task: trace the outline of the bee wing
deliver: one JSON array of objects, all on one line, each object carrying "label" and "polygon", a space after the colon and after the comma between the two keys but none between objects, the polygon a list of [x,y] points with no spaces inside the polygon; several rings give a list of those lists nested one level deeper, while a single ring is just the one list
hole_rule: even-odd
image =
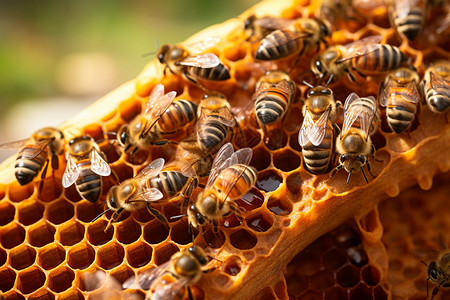
[{"label": "bee wing", "polygon": [[159,119],[162,114],[169,108],[173,101],[176,96],[176,92],[172,91],[164,95],[164,87],[159,83],[154,89],[151,94],[147,103],[145,113],[145,114],[149,116],[143,130],[143,134],[147,134],[154,125]]},{"label": "bee wing", "polygon": [[[363,108],[363,107],[367,108],[367,106],[360,105],[358,110],[354,109],[348,110],[350,103],[360,98],[354,93],[352,93],[347,98],[344,110],[344,120],[342,133],[347,132],[355,121],[358,120],[360,125],[359,125],[364,134],[366,139],[367,139],[372,121],[376,114],[376,111],[372,110],[369,111]],[[365,97],[365,99],[371,100],[375,109],[377,108],[375,98],[371,96],[369,97]]]},{"label": "bee wing", "polygon": [[[226,107],[223,107],[216,110],[215,109],[215,114],[219,115],[219,121],[225,125],[229,127],[233,127],[235,124],[235,120],[233,115],[230,110]],[[208,116],[212,113],[211,109],[203,107],[201,107],[200,111],[200,115],[196,124],[196,130],[209,122],[209,120]]]},{"label": "bee wing", "polygon": [[236,163],[244,164],[245,165],[249,165],[250,162],[252,158],[252,155],[253,153],[251,148],[243,148],[239,150],[232,154],[232,157],[236,157],[237,162]]},{"label": "bee wing", "polygon": [[156,188],[148,188],[150,189],[145,189],[144,193],[140,194],[139,197],[143,199],[147,202],[152,202],[157,201],[163,198],[164,196],[160,190]]},{"label": "bee wing", "polygon": [[398,18],[404,18],[408,16],[410,12],[413,5],[410,1],[411,0],[395,0],[394,3],[395,10]]},{"label": "bee wing", "polygon": [[164,165],[165,161],[163,158],[159,158],[154,160],[142,170],[139,173],[135,178],[137,178],[145,176],[151,178],[157,175],[162,169]]},{"label": "bee wing", "polygon": [[150,111],[153,106],[152,100],[153,101],[160,98],[164,95],[164,86],[161,84],[157,84],[153,89],[146,104],[145,114],[146,112],[146,114],[150,112]]},{"label": "bee wing", "polygon": [[450,96],[450,81],[449,81],[438,75],[432,72],[430,74],[430,82],[431,86],[437,93],[445,95]]},{"label": "bee wing", "polygon": [[299,133],[298,140],[301,147],[305,146],[310,141],[309,139],[310,133],[312,130],[314,126],[314,122],[311,116],[311,114],[307,107],[306,112],[308,113],[306,113],[301,127]]},{"label": "bee wing", "polygon": [[[178,160],[177,164],[179,165],[181,173],[185,176],[188,177],[194,177],[197,175],[192,166],[192,162],[191,164],[187,159],[183,158],[182,158]],[[194,159],[193,164],[195,161]]]},{"label": "bee wing", "polygon": [[157,278],[168,269],[169,266],[171,261],[169,260],[161,265],[152,269],[149,269],[137,275],[137,277],[132,277],[128,279],[123,283],[122,287],[125,289],[141,289],[148,290],[151,286],[155,279]]},{"label": "bee wing", "polygon": [[70,186],[78,179],[80,173],[76,164],[71,155],[68,157],[66,168],[62,178],[62,184],[64,188],[68,188]]},{"label": "bee wing", "polygon": [[284,79],[283,80],[279,82],[276,86],[276,87],[287,94],[293,94],[294,92],[294,88],[293,86],[288,80]]},{"label": "bee wing", "polygon": [[217,66],[221,63],[219,59],[215,54],[211,53],[204,53],[206,54],[202,54],[195,56],[190,56],[179,62],[178,63],[178,64],[188,66],[198,67],[205,68],[212,68]]},{"label": "bee wing", "polygon": [[30,141],[30,138],[25,138],[25,139],[9,142],[0,144],[0,150],[14,150],[19,149],[25,146],[28,141]]},{"label": "bee wing", "polygon": [[152,295],[151,300],[171,300],[178,299],[178,294],[180,290],[188,284],[191,279],[190,277],[185,276],[174,281],[166,284],[161,288],[156,290],[155,291]]},{"label": "bee wing", "polygon": [[186,44],[186,48],[189,48],[190,53],[194,55],[199,54],[219,43],[221,39],[221,37],[215,36],[208,36],[210,37],[206,37],[200,41],[195,42]]},{"label": "bee wing", "polygon": [[404,94],[410,95],[408,97],[402,96],[404,100],[414,104],[419,102],[420,98],[418,89],[417,88],[417,84],[413,81],[411,81],[407,83],[405,87],[405,93],[399,92],[403,95]]},{"label": "bee wing", "polygon": [[345,55],[341,58],[336,61],[336,63],[341,63],[348,60],[352,59],[356,57],[364,56],[379,49],[383,45],[379,44],[383,37],[376,35],[374,36],[370,36],[346,45],[347,51]]},{"label": "bee wing", "polygon": [[207,189],[211,187],[215,181],[215,180],[222,170],[229,166],[227,162],[229,158],[233,155],[234,151],[234,149],[231,143],[228,143],[221,147],[213,161],[209,177],[205,187],[205,189]]},{"label": "bee wing", "polygon": [[350,111],[349,110],[350,104],[356,100],[360,99],[360,97],[355,93],[351,93],[347,98],[344,105],[344,118],[342,132],[343,133],[347,132],[351,127],[353,123],[357,120],[359,116],[362,111],[360,108],[360,110],[355,112],[354,110]]},{"label": "bee wing", "polygon": [[327,110],[327,111],[322,114],[322,115],[314,124],[311,131],[309,133],[309,139],[313,145],[317,146],[321,144],[325,136],[327,126],[328,116],[329,118],[330,109]]},{"label": "bee wing", "polygon": [[105,161],[97,150],[93,149],[90,154],[91,164],[91,170],[95,173],[101,176],[109,176],[111,173],[111,169],[108,163]]},{"label": "bee wing", "polygon": [[277,29],[268,35],[261,41],[260,46],[266,48],[273,45],[273,40],[272,36],[277,36],[279,31],[282,31],[282,35],[286,36],[286,39],[283,39],[283,41],[278,41],[277,46],[281,47],[286,45],[294,40],[302,39],[306,38],[311,37],[312,33],[310,32],[294,32],[290,30],[286,29]]},{"label": "bee wing", "polygon": [[379,96],[379,102],[382,107],[386,107],[387,105],[387,99],[391,96],[389,93],[392,87],[392,81],[393,83],[392,77],[389,77],[389,78],[385,86],[383,86]]},{"label": "bee wing", "polygon": [[256,19],[254,22],[255,27],[260,27],[274,30],[287,27],[295,20],[290,20],[286,19],[269,17],[264,17],[262,18]]}]

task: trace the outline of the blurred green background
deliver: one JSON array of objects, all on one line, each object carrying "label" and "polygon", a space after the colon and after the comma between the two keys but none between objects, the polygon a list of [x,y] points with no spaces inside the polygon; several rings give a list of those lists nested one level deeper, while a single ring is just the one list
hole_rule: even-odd
[{"label": "blurred green background", "polygon": [[145,53],[156,51],[155,39],[161,45],[167,43],[177,43],[209,25],[218,23],[237,16],[259,0],[247,0],[209,1],[205,0],[125,1],[106,0],[86,1],[75,0],[57,1],[46,0],[40,1],[9,1],[1,0],[0,8],[0,143],[24,138],[37,129],[44,126],[57,125],[108,92],[124,82],[135,77],[153,56],[143,57]]}]

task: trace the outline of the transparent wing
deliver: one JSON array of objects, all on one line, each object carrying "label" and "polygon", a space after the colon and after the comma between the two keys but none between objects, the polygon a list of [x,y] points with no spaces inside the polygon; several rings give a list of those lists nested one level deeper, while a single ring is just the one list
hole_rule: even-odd
[{"label": "transparent wing", "polygon": [[372,96],[368,96],[370,97],[365,97],[366,100],[371,100],[372,104],[372,107],[376,110],[370,110],[367,106],[363,106],[367,108],[366,109],[365,108],[361,114],[360,112],[359,118],[361,130],[365,133],[365,138],[366,140],[369,135],[369,131],[373,120],[377,112],[377,106],[375,98]]},{"label": "transparent wing", "polygon": [[294,93],[294,89],[292,85],[288,80],[284,79],[283,80],[279,82],[276,86],[276,88],[280,89],[282,91],[287,94],[292,94]]},{"label": "transparent wing", "polygon": [[90,154],[91,162],[91,170],[95,173],[101,176],[109,176],[111,173],[111,169],[108,163],[105,161],[97,150],[93,149]]},{"label": "transparent wing", "polygon": [[440,76],[435,74],[436,73],[431,72],[430,75],[430,82],[431,86],[437,93],[445,95],[450,95],[450,81],[447,80]]},{"label": "transparent wing", "polygon": [[408,16],[411,11],[412,5],[412,3],[410,3],[410,0],[395,0],[394,3],[395,10],[398,17],[399,18],[404,18]]},{"label": "transparent wing", "polygon": [[151,178],[159,174],[159,173],[162,169],[164,165],[165,161],[163,158],[159,158],[154,160],[142,170],[139,173],[135,178],[144,177],[144,176],[150,178]]},{"label": "transparent wing", "polygon": [[198,41],[191,43],[186,44],[185,47],[188,48],[193,55],[199,54],[212,47],[221,41],[221,37],[215,36],[208,36],[210,37],[206,37],[200,41]]},{"label": "transparent wing", "polygon": [[237,163],[243,164],[248,166],[252,158],[252,155],[253,153],[251,148],[242,148],[234,153],[232,156],[237,158]]},{"label": "transparent wing", "polygon": [[171,300],[178,299],[178,294],[182,288],[183,288],[188,284],[191,279],[190,277],[183,277],[179,279],[169,283],[164,284],[162,288],[155,290],[151,297],[151,300]]},{"label": "transparent wing", "polygon": [[361,98],[355,93],[351,93],[347,98],[344,105],[344,119],[343,123],[342,134],[346,133],[351,127],[353,123],[357,120],[359,116],[362,112],[362,105],[361,107],[360,105],[358,110],[354,109],[349,109],[351,105],[354,101],[358,100]]},{"label": "transparent wing", "polygon": [[414,104],[419,102],[420,98],[418,89],[417,88],[417,84],[413,81],[411,81],[407,83],[405,87],[405,93],[402,93],[403,96],[403,94],[407,94],[410,96],[408,97],[402,97],[407,101]]},{"label": "transparent wing", "polygon": [[213,114],[219,116],[219,121],[225,125],[229,127],[233,127],[235,124],[235,120],[233,115],[230,110],[226,107],[222,107],[215,110],[214,111],[208,108],[202,107],[200,109],[200,115],[197,122],[196,127],[196,129],[200,128],[208,124],[209,120],[209,116]]},{"label": "transparent wing", "polygon": [[311,131],[309,133],[309,139],[314,146],[317,146],[321,144],[325,136],[327,126],[328,116],[329,118],[330,109],[327,110],[327,111],[322,114],[322,115],[314,124]]},{"label": "transparent wing", "polygon": [[204,68],[212,68],[217,66],[221,63],[220,62],[219,58],[214,54],[210,53],[205,53],[207,54],[202,54],[195,56],[190,56],[179,62],[177,63],[181,65],[190,66]]},{"label": "transparent wing", "polygon": [[151,286],[154,280],[164,273],[168,268],[171,262],[170,260],[159,266],[152,269],[149,269],[137,275],[137,277],[132,277],[126,280],[122,285],[124,289],[143,289],[148,290]]},{"label": "transparent wing", "polygon": [[234,149],[231,143],[227,143],[220,148],[214,159],[205,189],[209,188],[214,184],[215,180],[222,170],[229,166],[225,163],[230,157],[231,157],[234,152]]},{"label": "transparent wing", "polygon": [[152,107],[152,102],[154,99],[158,99],[162,97],[164,94],[164,86],[161,84],[157,84],[153,89],[146,104],[145,114],[149,113]]},{"label": "transparent wing", "polygon": [[185,176],[188,177],[194,177],[197,175],[190,162],[184,158],[182,158],[178,160],[177,163],[180,168],[181,173]]},{"label": "transparent wing", "polygon": [[336,63],[341,63],[348,60],[352,59],[356,57],[364,56],[379,49],[383,45],[379,44],[383,37],[377,35],[375,36],[370,36],[346,45],[347,51],[345,55],[341,58],[336,61]]},{"label": "transparent wing", "polygon": [[25,138],[25,139],[9,142],[1,144],[0,145],[0,150],[14,150],[22,148],[26,145],[29,140],[30,142],[30,138]]},{"label": "transparent wing", "polygon": [[69,156],[66,167],[65,171],[62,178],[62,184],[64,188],[68,188],[70,186],[78,179],[79,175],[79,171],[77,166],[72,156]]},{"label": "transparent wing", "polygon": [[277,18],[269,17],[264,17],[262,18],[256,19],[253,23],[255,27],[260,27],[274,30],[287,27],[292,24],[293,20]]},{"label": "transparent wing", "polygon": [[[284,46],[289,43],[295,40],[311,37],[312,33],[308,32],[294,32],[290,30],[284,29],[277,29],[269,34],[263,39],[262,40],[259,46],[259,47],[268,48],[273,46],[273,41],[274,39],[278,41],[277,46],[280,47]],[[281,35],[285,36],[286,38],[280,41],[279,39],[273,38],[279,36],[282,31]]]},{"label": "transparent wing", "polygon": [[306,113],[301,127],[299,133],[298,139],[300,146],[304,146],[309,143],[309,138],[310,132],[314,126],[314,122],[312,118],[308,108],[306,108]]},{"label": "transparent wing", "polygon": [[386,84],[381,91],[379,97],[379,102],[382,107],[386,107],[387,105],[387,100],[391,95],[390,96],[390,91],[392,87],[392,83],[393,83],[392,77],[389,76],[389,78]]},{"label": "transparent wing", "polygon": [[147,121],[142,132],[145,136],[149,132],[154,125],[159,119],[162,114],[167,110],[173,101],[176,96],[176,92],[174,91],[164,94],[164,92],[162,89],[162,96],[161,93],[161,85],[164,90],[164,88],[160,83],[153,89],[157,91],[152,91],[146,106],[145,114],[148,115]]},{"label": "transparent wing", "polygon": [[162,192],[159,189],[155,188],[150,188],[143,191],[145,192],[139,195],[139,196],[147,202],[152,202],[157,201],[163,198],[164,196]]}]

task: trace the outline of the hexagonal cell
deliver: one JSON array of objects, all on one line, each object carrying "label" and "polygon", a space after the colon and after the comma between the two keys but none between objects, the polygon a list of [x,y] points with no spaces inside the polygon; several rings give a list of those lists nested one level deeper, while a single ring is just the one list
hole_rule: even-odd
[{"label": "hexagonal cell", "polygon": [[58,228],[56,236],[57,239],[62,245],[67,246],[71,246],[80,242],[84,237],[85,231],[85,227],[80,223],[76,221],[72,220],[63,224],[61,224]]},{"label": "hexagonal cell", "polygon": [[56,201],[51,203],[47,206],[46,211],[44,214],[45,218],[52,223],[57,225],[67,221],[71,219],[74,215],[74,209],[73,204],[67,201],[63,200],[58,200]]},{"label": "hexagonal cell", "polygon": [[99,220],[94,223],[88,225],[87,231],[86,233],[87,239],[92,245],[97,246],[102,245],[112,240],[114,232],[114,227],[110,227],[105,234],[104,229],[106,228],[108,221],[104,220]]},{"label": "hexagonal cell", "polygon": [[116,230],[116,237],[119,242],[123,244],[129,244],[135,242],[141,235],[141,226],[133,220],[129,218],[117,225]]},{"label": "hexagonal cell", "polygon": [[254,187],[250,190],[239,199],[235,201],[242,207],[245,208],[246,211],[250,211],[257,208],[261,207],[264,202],[264,197],[260,191],[256,188]]},{"label": "hexagonal cell", "polygon": [[172,226],[170,233],[171,240],[180,245],[186,245],[192,242],[195,236],[191,233],[190,233],[188,220],[185,218],[179,221]]},{"label": "hexagonal cell", "polygon": [[219,224],[225,228],[232,228],[237,227],[241,225],[243,221],[242,219],[237,217],[235,213],[231,213],[223,218],[219,223]]},{"label": "hexagonal cell", "polygon": [[314,274],[310,279],[310,284],[311,288],[317,291],[322,291],[328,288],[333,286],[335,284],[334,275],[333,273],[327,270],[321,270]]},{"label": "hexagonal cell", "polygon": [[131,98],[120,103],[118,109],[119,112],[122,119],[123,119],[125,123],[128,123],[141,112],[142,108],[142,103],[136,98]]},{"label": "hexagonal cell", "polygon": [[86,223],[90,223],[93,219],[103,212],[103,210],[101,206],[97,205],[86,200],[82,200],[84,201],[81,201],[75,205],[75,214],[77,219],[81,221]]},{"label": "hexagonal cell", "polygon": [[364,284],[362,283],[360,283],[354,288],[350,291],[350,295],[349,300],[372,300],[372,289]]},{"label": "hexagonal cell", "polygon": [[1,248],[0,249],[0,266],[2,266],[6,263],[7,259],[7,254],[5,250]]},{"label": "hexagonal cell", "polygon": [[258,177],[255,186],[260,189],[267,192],[271,192],[276,190],[281,186],[283,182],[283,178],[279,173],[278,171],[274,170],[267,170],[258,173]]},{"label": "hexagonal cell", "polygon": [[58,293],[62,292],[66,290],[72,286],[72,283],[75,277],[75,273],[69,268],[65,266],[61,266],[56,269],[51,271],[48,275],[48,282],[47,284],[50,289],[55,292]]},{"label": "hexagonal cell", "polygon": [[256,245],[257,241],[257,237],[254,234],[247,230],[244,229],[240,229],[235,232],[231,234],[229,238],[230,238],[231,245],[237,249],[242,250],[247,250],[252,248]]},{"label": "hexagonal cell", "polygon": [[38,195],[38,199],[43,201],[45,202],[49,202],[59,198],[62,194],[63,188],[61,184],[60,179],[56,179],[56,178],[52,176],[52,177],[45,178],[43,183],[42,186],[43,186],[41,191]]},{"label": "hexagonal cell", "polygon": [[[289,191],[295,195],[301,192],[301,187],[303,182],[301,174],[298,172],[294,172],[290,174],[289,174],[286,179],[286,186]],[[300,197],[296,197],[300,199],[302,198]]]},{"label": "hexagonal cell", "polygon": [[376,286],[380,281],[381,275],[379,269],[372,265],[367,265],[363,267],[361,272],[362,276],[362,278],[368,286]]},{"label": "hexagonal cell", "polygon": [[139,222],[146,223],[156,218],[148,211],[148,209],[144,208],[146,209],[140,209],[135,211],[134,210],[132,214],[134,219]]},{"label": "hexagonal cell", "polygon": [[42,220],[37,223],[31,226],[28,230],[28,236],[27,238],[29,243],[33,246],[37,247],[41,247],[54,241],[56,229],[53,225],[45,221]]},{"label": "hexagonal cell", "polygon": [[124,251],[123,247],[119,244],[113,241],[101,247],[97,251],[97,262],[100,267],[106,270],[109,270],[119,265],[123,262],[124,256]]},{"label": "hexagonal cell", "polygon": [[27,184],[23,186],[21,186],[16,180],[9,185],[7,192],[8,197],[11,201],[16,202],[20,202],[26,199],[30,198],[34,191],[34,187],[33,183]]},{"label": "hexagonal cell", "polygon": [[52,292],[45,288],[41,288],[27,297],[28,300],[53,300],[55,299],[55,295]]},{"label": "hexagonal cell", "polygon": [[247,226],[252,229],[258,232],[266,232],[273,224],[273,220],[272,216],[268,214],[263,211],[260,211],[259,213],[251,217],[246,219]]},{"label": "hexagonal cell", "polygon": [[46,246],[40,249],[39,248],[37,262],[44,270],[50,270],[54,268],[60,264],[65,260],[66,252],[64,248],[58,244],[57,243],[53,243],[51,244]]},{"label": "hexagonal cell", "polygon": [[0,280],[0,291],[1,291],[5,292],[10,290],[13,288],[16,278],[16,272],[11,269],[7,267],[2,267],[4,268],[0,268],[0,278],[2,278],[2,280]]},{"label": "hexagonal cell", "polygon": [[18,218],[20,223],[24,225],[30,225],[38,221],[42,218],[44,210],[44,206],[40,203],[33,199],[31,199],[20,202],[18,208]]},{"label": "hexagonal cell", "polygon": [[95,259],[95,252],[94,248],[87,243],[83,242],[76,245],[69,249],[67,255],[67,262],[69,266],[73,269],[85,269],[93,263]]},{"label": "hexagonal cell", "polygon": [[24,294],[29,294],[35,291],[44,285],[46,278],[45,274],[40,268],[36,266],[32,266],[18,273],[17,278],[17,289]]},{"label": "hexagonal cell", "polygon": [[258,171],[264,170],[270,165],[271,161],[271,157],[269,152],[262,147],[258,147],[253,150],[253,154],[252,159],[250,163],[250,165],[255,167]]},{"label": "hexagonal cell", "polygon": [[352,247],[347,249],[347,253],[349,257],[349,261],[354,265],[358,267],[361,267],[367,264],[368,260],[367,254],[362,246],[358,246],[360,247]]},{"label": "hexagonal cell", "polygon": [[14,222],[7,225],[1,228],[0,229],[0,241],[2,246],[7,249],[11,249],[18,245],[19,245],[24,241],[25,237],[25,230],[22,226],[17,223]]},{"label": "hexagonal cell", "polygon": [[110,272],[110,276],[111,276],[116,279],[121,286],[127,279],[128,279],[133,276],[134,276],[134,272],[132,269],[125,265],[123,265],[114,269]]},{"label": "hexagonal cell", "polygon": [[378,286],[373,289],[373,295],[374,299],[381,300],[386,300],[388,299],[388,295],[386,291],[380,286]]},{"label": "hexagonal cell", "polygon": [[3,294],[2,296],[6,299],[11,300],[25,300],[25,297],[21,294],[15,290],[12,290],[8,292]]},{"label": "hexagonal cell", "polygon": [[241,60],[246,57],[247,53],[246,48],[242,47],[230,47],[224,49],[223,48],[226,59],[232,61],[236,61]]},{"label": "hexagonal cell", "polygon": [[356,285],[360,280],[360,274],[359,270],[354,267],[350,265],[347,265],[337,271],[336,276],[336,281],[343,287],[352,287]]},{"label": "hexagonal cell", "polygon": [[83,199],[77,190],[75,184],[73,184],[67,188],[64,189],[63,193],[65,198],[70,201],[74,203],[76,203]]},{"label": "hexagonal cell", "polygon": [[10,266],[16,270],[20,270],[30,266],[35,262],[36,256],[36,250],[28,245],[23,244],[16,247],[10,251],[9,256],[9,262]]},{"label": "hexagonal cell", "polygon": [[242,266],[243,263],[240,257],[235,255],[232,255],[226,259],[222,265],[222,268],[224,272],[232,276],[235,276],[240,273]]},{"label": "hexagonal cell", "polygon": [[293,208],[293,204],[286,198],[269,197],[267,204],[268,209],[276,215],[288,215],[292,212]]},{"label": "hexagonal cell", "polygon": [[214,233],[212,229],[208,228],[210,229],[204,230],[204,231],[202,235],[204,240],[208,246],[214,249],[217,249],[221,247],[224,243],[226,239],[226,238],[224,234],[220,229],[217,233]]},{"label": "hexagonal cell", "polygon": [[168,243],[161,244],[155,247],[154,252],[154,258],[153,262],[158,266],[168,261],[169,261],[173,254],[174,254],[179,251],[179,249],[175,244],[171,242],[166,242]]},{"label": "hexagonal cell", "polygon": [[287,172],[297,169],[300,165],[301,161],[299,154],[298,154],[293,151],[289,149],[283,149],[283,150],[275,152],[273,156],[273,161],[275,168],[276,168],[282,171]]},{"label": "hexagonal cell", "polygon": [[70,289],[58,295],[58,300],[84,300],[85,298],[81,291],[77,289]]},{"label": "hexagonal cell", "polygon": [[14,219],[15,212],[15,208],[12,204],[7,201],[0,201],[0,226],[3,226],[13,221]]},{"label": "hexagonal cell", "polygon": [[166,240],[169,234],[169,230],[167,226],[164,224],[155,219],[150,222],[144,226],[143,233],[144,240],[148,242],[150,244],[158,244]]},{"label": "hexagonal cell", "polygon": [[136,268],[138,268],[144,266],[150,262],[152,258],[152,256],[153,250],[151,246],[146,243],[142,241],[139,241],[135,243],[126,247],[126,257],[127,261],[131,267]]}]

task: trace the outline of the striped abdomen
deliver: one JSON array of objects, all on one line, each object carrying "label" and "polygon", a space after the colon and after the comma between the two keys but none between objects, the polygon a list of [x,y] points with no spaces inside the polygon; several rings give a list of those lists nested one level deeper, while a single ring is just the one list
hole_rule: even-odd
[{"label": "striped abdomen", "polygon": [[225,80],[230,79],[230,74],[228,69],[224,64],[220,63],[220,64],[212,68],[206,68],[189,66],[187,69],[187,73],[192,75],[195,77],[206,80],[217,81],[221,81]]},{"label": "striped abdomen", "polygon": [[[250,190],[254,185],[256,181],[257,177],[257,170],[253,167],[242,164],[237,164],[227,168],[223,170],[217,178],[214,184],[213,188],[220,194],[226,186],[235,183],[231,189],[229,193],[227,198],[233,200],[238,199]],[[238,177],[240,173],[242,176]]]},{"label": "striped abdomen", "polygon": [[334,149],[336,134],[331,122],[327,122],[327,126],[325,135],[323,141],[317,146],[315,146],[310,142],[304,146],[302,151],[304,160],[305,166],[311,173],[316,174],[323,174],[327,171],[332,160]]},{"label": "striped abdomen", "polygon": [[363,73],[367,73],[382,72],[394,69],[400,67],[406,60],[406,56],[402,53],[400,49],[394,46],[388,45],[383,45],[373,44],[366,47],[379,47],[378,49],[363,56],[356,57],[353,62],[355,68]]},{"label": "striped abdomen", "polygon": [[410,10],[407,16],[400,18],[396,15],[395,11],[393,12],[394,16],[393,15],[394,24],[398,32],[406,36],[407,39],[412,40],[416,38],[416,37],[422,29],[425,17],[424,14],[425,12],[423,7],[415,6],[417,7],[410,7]]},{"label": "striped abdomen", "polygon": [[289,30],[284,30],[280,29],[272,32],[265,37],[261,42],[255,54],[255,58],[261,60],[274,60],[289,56],[290,55],[295,53],[304,46],[304,40],[298,39],[296,34]]},{"label": "striped abdomen", "polygon": [[444,113],[450,110],[450,86],[444,93],[440,93],[434,89],[431,85],[430,81],[430,77],[426,72],[423,82],[424,89],[426,101],[428,106],[430,110],[436,113]]},{"label": "striped abdomen", "polygon": [[[366,115],[370,116],[374,115],[369,129],[369,135],[371,135],[377,130],[379,117],[379,113],[376,102],[373,98],[360,98],[359,100],[352,102],[348,108],[349,112],[353,109],[355,116],[358,111],[362,109],[361,116]],[[353,123],[351,127],[362,129],[361,128],[358,117]]]},{"label": "striped abdomen", "polygon": [[162,114],[158,122],[155,130],[160,132],[164,134],[172,133],[188,124],[196,119],[197,113],[197,104],[187,100],[180,99],[172,102],[168,109]]},{"label": "striped abdomen", "polygon": [[258,119],[262,124],[268,124],[276,122],[281,119],[284,115],[290,102],[292,95],[280,89],[273,87],[261,93],[256,100],[255,105],[255,112]]},{"label": "striped abdomen", "polygon": [[386,112],[388,124],[395,133],[400,133],[407,129],[411,124],[414,118],[415,114],[417,110],[417,103],[413,103],[404,99],[414,99],[413,91],[404,87],[393,87],[390,91],[390,97],[387,98],[387,108]]},{"label": "striped abdomen", "polygon": [[167,200],[177,195],[182,189],[186,183],[189,177],[184,176],[181,172],[175,171],[162,171],[156,176],[150,179],[149,184],[150,187],[155,188],[161,191],[164,195],[163,199]]},{"label": "striped abdomen", "polygon": [[80,172],[78,179],[76,181],[76,187],[81,196],[85,199],[93,203],[97,201],[101,194],[102,190],[102,181],[101,176],[95,173],[90,169],[91,165],[90,159],[85,159],[77,162],[77,166]]},{"label": "striped abdomen", "polygon": [[199,127],[197,133],[197,141],[199,145],[202,150],[207,150],[208,153],[215,153],[227,140],[231,128],[220,121],[221,116],[213,114],[205,117],[205,121]]},{"label": "striped abdomen", "polygon": [[16,178],[20,185],[24,185],[30,183],[38,174],[44,165],[47,159],[48,155],[47,149],[42,150],[42,149],[33,145],[29,145],[24,147],[19,153],[15,165],[15,174]]}]

